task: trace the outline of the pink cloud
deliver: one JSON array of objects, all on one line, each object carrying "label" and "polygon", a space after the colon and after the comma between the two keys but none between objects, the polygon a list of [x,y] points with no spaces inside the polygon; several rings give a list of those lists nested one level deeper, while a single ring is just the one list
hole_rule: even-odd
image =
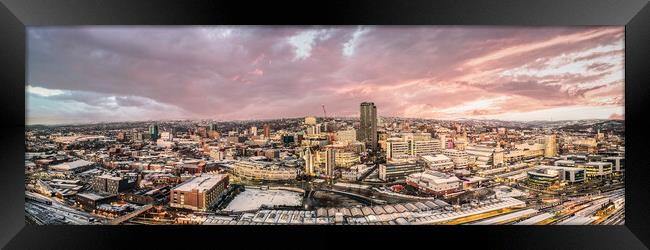
[{"label": "pink cloud", "polygon": [[[173,27],[165,28],[79,27],[59,28],[37,27],[28,30],[28,83],[33,86],[50,89],[87,91],[107,96],[137,96],[180,109],[190,117],[221,119],[249,119],[315,115],[320,115],[320,104],[326,104],[329,114],[356,117],[360,101],[375,101],[382,116],[414,116],[426,118],[468,118],[575,106],[623,107],[623,27],[497,27],[425,26],[419,27],[366,27],[356,35],[357,27]],[[500,100],[469,110],[461,109],[465,105],[495,98]],[[296,45],[288,42],[307,31],[313,31],[314,36],[303,36]],[[302,59],[295,60],[296,50],[301,42],[310,45],[301,47]],[[609,118],[611,112],[602,111],[598,118]],[[353,38],[354,49],[346,50]],[[171,114],[160,119],[175,119]]]}]

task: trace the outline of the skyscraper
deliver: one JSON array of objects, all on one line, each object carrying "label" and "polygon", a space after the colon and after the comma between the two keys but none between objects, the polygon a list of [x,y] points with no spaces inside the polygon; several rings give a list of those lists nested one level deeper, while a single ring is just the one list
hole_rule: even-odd
[{"label": "skyscraper", "polygon": [[556,134],[550,134],[552,135],[547,135],[545,139],[545,145],[544,156],[547,157],[555,157],[558,155],[558,151]]},{"label": "skyscraper", "polygon": [[268,124],[264,124],[263,130],[264,136],[264,137],[268,139],[269,137],[270,139],[270,128]]},{"label": "skyscraper", "polygon": [[305,171],[306,175],[311,176],[315,175],[314,174],[314,167],[316,163],[315,155],[312,153],[311,149],[307,148],[304,153],[304,155],[303,157],[305,161]]},{"label": "skyscraper", "polygon": [[326,170],[326,175],[331,178],[332,176],[333,178],[333,171],[336,165],[336,150],[330,147],[326,149],[326,160],[325,164]]},{"label": "skyscraper", "polygon": [[215,123],[211,123],[208,128],[208,131],[217,131],[217,124]]},{"label": "skyscraper", "polygon": [[358,140],[365,143],[371,148],[369,149],[376,150],[377,144],[377,110],[375,105],[371,102],[363,102],[360,106],[360,127],[358,131]]},{"label": "skyscraper", "polygon": [[150,137],[152,141],[156,141],[158,138],[159,131],[158,129],[158,125],[156,124],[152,124],[151,126],[150,124],[149,131]]}]

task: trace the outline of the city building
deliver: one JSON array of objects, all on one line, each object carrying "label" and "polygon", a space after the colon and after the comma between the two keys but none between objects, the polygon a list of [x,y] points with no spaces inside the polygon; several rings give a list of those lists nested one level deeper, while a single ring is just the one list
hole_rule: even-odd
[{"label": "city building", "polygon": [[504,162],[504,154],[503,150],[499,147],[494,147],[485,145],[475,144],[471,144],[466,146],[465,152],[468,154],[468,162],[478,166],[481,165],[486,165],[492,167],[497,167],[501,166]]},{"label": "city building", "polygon": [[336,140],[338,143],[347,145],[356,141],[356,135],[357,131],[355,129],[351,128],[351,129],[337,131],[336,134]]},{"label": "city building", "polygon": [[326,156],[325,167],[326,171],[325,172],[328,177],[333,177],[334,170],[336,166],[336,150],[330,147],[326,149]]},{"label": "city building", "polygon": [[538,188],[547,188],[552,185],[557,183],[560,179],[560,175],[558,171],[553,169],[538,168],[534,170],[527,172],[527,183],[526,183],[529,187]]},{"label": "city building", "polygon": [[265,140],[266,139],[270,138],[270,128],[269,124],[264,124],[263,130],[264,136]]},{"label": "city building", "polygon": [[439,141],[430,139],[430,136],[429,139],[425,140],[415,140],[415,139],[411,141],[411,155],[416,156],[428,155],[432,155],[440,152],[439,147],[440,149]]},{"label": "city building", "polygon": [[569,183],[576,183],[583,182],[586,176],[585,173],[585,169],[574,167],[549,166],[539,166],[534,169],[550,172],[554,172],[553,171],[557,172],[559,180]]},{"label": "city building", "polygon": [[376,150],[377,148],[377,109],[373,102],[364,102],[360,104],[360,127],[357,136],[357,140],[363,142],[367,145],[369,149]]},{"label": "city building", "polygon": [[602,158],[602,161],[611,163],[613,166],[613,170],[618,172],[622,171],[625,167],[625,159],[624,157],[616,156],[609,156],[611,157],[606,157]]},{"label": "city building", "polygon": [[400,179],[410,174],[419,172],[423,171],[423,166],[419,165],[414,162],[395,162],[393,163],[379,164],[379,179],[386,181],[396,179]]},{"label": "city building", "polygon": [[66,173],[66,174],[77,173],[88,170],[88,169],[92,168],[95,164],[92,162],[84,160],[74,160],[76,161],[62,163],[60,164],[48,166],[50,170],[55,171]]},{"label": "city building", "polygon": [[613,164],[610,162],[589,162],[587,163],[578,167],[580,167],[585,168],[587,177],[600,177],[612,174],[613,170]]},{"label": "city building", "polygon": [[136,184],[135,180],[127,178],[108,175],[101,175],[93,178],[92,185],[93,190],[100,193],[117,194],[121,192],[135,188]]},{"label": "city building", "polygon": [[583,182],[585,179],[585,169],[572,167],[550,166],[538,166],[533,170],[527,172],[527,179],[526,184],[531,187],[536,188],[546,188],[557,183],[562,182],[568,183],[570,184]]},{"label": "city building", "polygon": [[554,163],[555,166],[571,167],[575,167],[576,166],[576,162],[572,160],[556,160]]},{"label": "city building", "polygon": [[387,148],[386,151],[386,157],[388,160],[410,158],[411,156],[410,144],[406,141],[400,139],[396,139],[390,140],[393,138],[389,138],[389,139],[386,143]]},{"label": "city building", "polygon": [[107,203],[112,201],[118,198],[114,195],[110,195],[106,196],[100,195],[93,193],[78,193],[75,197],[75,204],[81,208],[86,211],[93,211],[101,204]]},{"label": "city building", "polygon": [[358,164],[360,165],[355,165],[346,170],[341,172],[341,178],[348,181],[355,181],[362,177],[362,175],[368,171],[373,167],[362,164]]},{"label": "city building", "polygon": [[439,195],[457,192],[462,190],[463,181],[456,177],[456,176],[439,172],[430,170],[425,170],[424,172],[416,173],[411,174],[406,177],[406,184],[412,186],[423,192],[432,194]]},{"label": "city building", "polygon": [[316,125],[317,121],[316,117],[312,116],[307,116],[306,118],[305,116],[304,124],[307,125]]},{"label": "city building", "polygon": [[311,152],[313,151],[309,148],[306,148],[304,152],[303,158],[305,162],[305,168],[304,170],[306,175],[311,176],[315,174],[316,165],[317,165],[316,159],[316,155]]},{"label": "city building", "polygon": [[551,157],[555,157],[558,155],[558,151],[557,138],[556,134],[551,134],[553,135],[547,135],[545,138],[544,157],[551,158]]},{"label": "city building", "polygon": [[157,124],[151,124],[149,127],[149,135],[151,140],[155,142],[158,138],[159,134],[159,129]]},{"label": "city building", "polygon": [[348,151],[338,150],[335,155],[335,160],[337,168],[338,167],[347,168],[356,164],[360,163],[360,157],[357,153]]},{"label": "city building", "polygon": [[201,176],[193,178],[173,188],[170,193],[170,207],[202,211],[208,210],[211,206],[215,204],[227,188],[229,181],[228,175],[224,174],[206,174]]},{"label": "city building", "polygon": [[461,151],[453,149],[447,149],[443,151],[443,154],[451,159],[454,164],[455,169],[462,169],[467,168],[468,164],[468,155],[465,151]]},{"label": "city building", "polygon": [[449,170],[454,169],[454,163],[450,158],[443,154],[437,154],[435,155],[430,155],[420,156],[418,160],[428,169],[433,170],[439,171],[444,170]]},{"label": "city building", "polygon": [[234,172],[237,176],[248,179],[277,181],[284,180],[294,180],[297,176],[297,172],[295,168],[283,167],[271,164],[272,163],[253,161],[237,161],[234,165]]}]

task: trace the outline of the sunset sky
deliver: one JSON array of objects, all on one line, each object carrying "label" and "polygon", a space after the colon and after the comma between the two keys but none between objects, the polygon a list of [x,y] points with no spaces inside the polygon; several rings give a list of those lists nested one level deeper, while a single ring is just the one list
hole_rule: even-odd
[{"label": "sunset sky", "polygon": [[51,124],[120,121],[184,119],[242,120],[322,115],[321,104],[326,106],[329,116],[358,116],[360,102],[371,101],[376,104],[380,116],[444,119],[556,120],[601,118],[624,119],[624,27],[508,27],[474,26],[404,26],[242,27],[201,27],[80,26],[76,27],[33,27],[28,30],[27,124]]}]

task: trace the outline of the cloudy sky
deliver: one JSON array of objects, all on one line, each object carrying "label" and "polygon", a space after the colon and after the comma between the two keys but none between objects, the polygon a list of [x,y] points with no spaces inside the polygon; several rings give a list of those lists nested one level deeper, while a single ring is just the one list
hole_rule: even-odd
[{"label": "cloudy sky", "polygon": [[325,105],[329,116],[358,116],[360,102],[371,101],[377,105],[379,115],[441,119],[468,118],[514,120],[549,120],[601,118],[622,119],[624,114],[624,27],[527,27],[419,26],[253,27],[127,27],[33,27],[28,30],[27,124],[49,124],[144,120],[189,119],[239,120],[322,115],[321,104]]}]

